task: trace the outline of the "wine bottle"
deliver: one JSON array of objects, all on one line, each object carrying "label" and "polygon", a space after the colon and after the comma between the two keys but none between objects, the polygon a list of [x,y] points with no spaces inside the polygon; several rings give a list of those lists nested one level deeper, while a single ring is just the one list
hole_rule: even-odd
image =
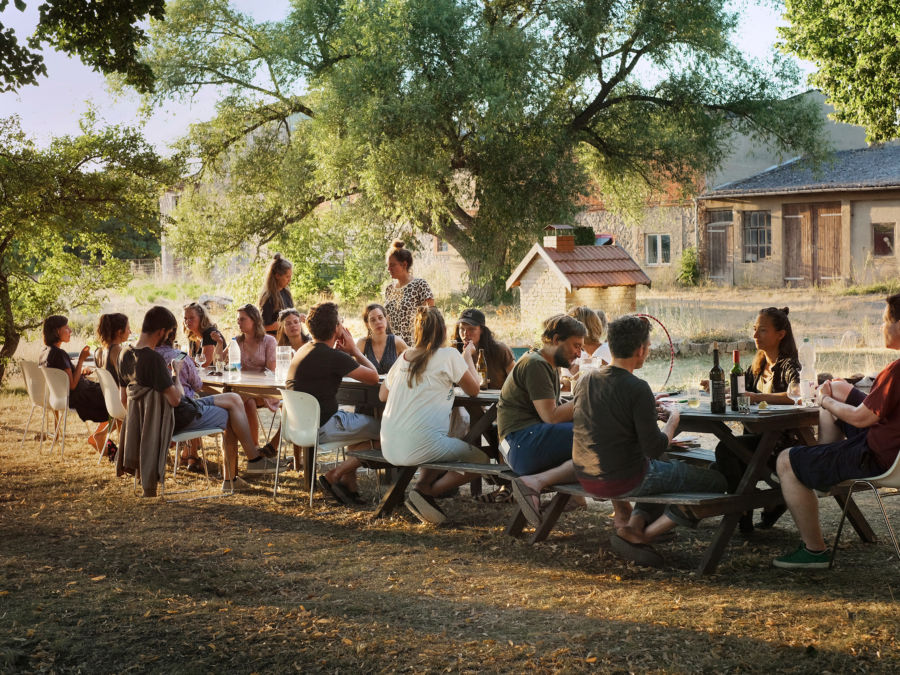
[{"label": "wine bottle", "polygon": [[733,350],[733,366],[730,372],[731,408],[734,411],[738,411],[738,397],[745,394],[745,380],[744,373],[740,365],[740,355],[739,350]]},{"label": "wine bottle", "polygon": [[718,342],[714,342],[714,364],[709,373],[709,378],[711,398],[710,409],[711,413],[716,414],[724,414],[726,410],[725,399],[725,381],[724,370],[720,367]]},{"label": "wine bottle", "polygon": [[484,354],[484,349],[479,349],[476,365],[476,370],[480,377],[480,387],[483,391],[488,388],[488,376],[486,362]]}]

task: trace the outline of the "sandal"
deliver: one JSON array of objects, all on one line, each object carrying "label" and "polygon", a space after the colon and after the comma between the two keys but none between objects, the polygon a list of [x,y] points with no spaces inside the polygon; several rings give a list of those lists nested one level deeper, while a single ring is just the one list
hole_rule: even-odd
[{"label": "sandal", "polygon": [[493,491],[494,492],[480,494],[475,497],[475,500],[482,503],[495,504],[499,504],[508,503],[513,500],[513,494],[509,486],[510,485],[504,485]]},{"label": "sandal", "polygon": [[204,470],[202,460],[198,457],[188,457],[187,460],[187,471],[193,473],[203,474]]},{"label": "sandal", "polygon": [[336,503],[337,505],[348,506],[353,503],[345,488],[338,483],[331,484],[323,474],[318,477],[318,484],[323,493]]},{"label": "sandal", "polygon": [[641,566],[652,567],[663,567],[665,563],[663,556],[656,551],[653,547],[648,544],[639,544],[630,542],[616,534],[610,536],[610,546],[613,551],[622,558],[635,563]]}]

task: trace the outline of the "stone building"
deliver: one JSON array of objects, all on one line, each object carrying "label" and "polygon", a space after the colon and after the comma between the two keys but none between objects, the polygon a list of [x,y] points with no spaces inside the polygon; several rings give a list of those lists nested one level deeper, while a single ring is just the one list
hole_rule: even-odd
[{"label": "stone building", "polygon": [[609,318],[636,311],[636,287],[639,283],[650,287],[651,280],[623,248],[615,244],[576,246],[572,226],[552,225],[546,228],[543,245],[536,243],[526,255],[508,279],[506,285],[507,290],[517,286],[520,290],[521,319],[523,326],[536,326],[549,316],[565,312],[573,306],[582,305],[604,310]]}]

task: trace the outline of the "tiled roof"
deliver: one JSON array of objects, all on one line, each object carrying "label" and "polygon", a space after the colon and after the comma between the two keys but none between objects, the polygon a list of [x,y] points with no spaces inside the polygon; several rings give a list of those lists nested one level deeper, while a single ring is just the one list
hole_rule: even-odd
[{"label": "tiled roof", "polygon": [[744,179],[716,187],[698,198],[703,199],[774,194],[864,190],[900,187],[900,145],[880,145],[862,149],[839,151],[817,168],[812,167],[802,160],[794,160]]},{"label": "tiled roof", "polygon": [[573,287],[594,287],[651,285],[651,280],[625,250],[618,245],[590,246],[575,246],[574,250],[565,252],[535,244],[514,272],[507,282],[507,288],[517,285],[519,278],[535,255],[540,255],[553,265],[561,276]]}]

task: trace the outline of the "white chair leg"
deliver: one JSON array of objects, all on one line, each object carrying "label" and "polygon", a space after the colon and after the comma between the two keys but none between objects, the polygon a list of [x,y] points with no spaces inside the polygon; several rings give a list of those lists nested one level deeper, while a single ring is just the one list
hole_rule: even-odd
[{"label": "white chair leg", "polygon": [[98,466],[102,461],[102,460],[105,455],[106,445],[111,433],[111,430],[113,422],[113,418],[109,418],[108,424],[104,438],[103,442],[98,453]]},{"label": "white chair leg", "polygon": [[63,414],[63,426],[61,439],[60,446],[60,460],[64,459],[64,453],[65,437],[67,429],[67,419],[68,409],[67,407]]},{"label": "white chair leg", "polygon": [[45,403],[45,406],[43,407],[42,422],[42,426],[40,439],[39,444],[39,454],[42,454],[43,443],[44,443],[46,432],[48,410]]},{"label": "white chair leg", "polygon": [[276,463],[274,480],[273,493],[273,500],[277,499],[277,495],[278,485],[280,470],[280,464],[282,451],[284,444],[284,439],[282,436],[279,441],[279,444],[276,455]]},{"label": "white chair leg", "polygon": [[312,455],[309,486],[310,484],[309,493],[309,504],[312,508],[316,487],[318,446],[318,438],[311,449]]},{"label": "white chair leg", "polygon": [[20,443],[20,453],[24,445],[25,440],[27,436],[28,428],[33,415],[34,410],[36,406],[33,403],[32,405],[28,419],[26,423],[25,428],[22,439]]}]

